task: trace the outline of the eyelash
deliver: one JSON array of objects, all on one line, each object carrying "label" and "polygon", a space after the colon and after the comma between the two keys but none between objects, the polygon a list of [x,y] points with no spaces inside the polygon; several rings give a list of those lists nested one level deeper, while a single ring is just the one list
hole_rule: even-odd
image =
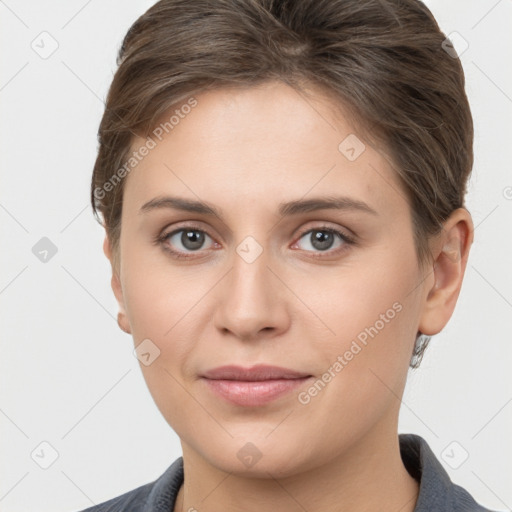
[{"label": "eyelash", "polygon": [[[356,245],[356,240],[347,234],[327,226],[317,226],[319,227],[310,228],[300,233],[296,243],[307,234],[312,232],[319,231],[333,234],[339,237],[344,243],[342,246],[334,250],[318,251],[313,252],[312,258],[324,258],[323,254],[336,255],[346,251],[351,246]],[[155,238],[154,243],[161,246],[166,252],[170,253],[172,257],[179,259],[187,259],[194,258],[197,256],[194,256],[170,249],[166,242],[172,236],[183,231],[194,231],[202,233],[213,239],[205,230],[193,225],[187,225],[177,229],[163,233]],[[313,251],[305,251],[310,253]]]}]

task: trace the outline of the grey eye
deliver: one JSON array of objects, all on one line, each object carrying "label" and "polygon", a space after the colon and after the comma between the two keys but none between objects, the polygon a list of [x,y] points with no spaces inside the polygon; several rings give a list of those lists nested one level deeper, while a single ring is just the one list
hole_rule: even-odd
[{"label": "grey eye", "polygon": [[304,234],[299,240],[305,240],[304,246],[300,248],[304,250],[324,251],[331,249],[336,242],[336,237],[338,240],[338,246],[343,244],[343,240],[340,235],[333,231],[326,229],[313,229]]},{"label": "grey eye", "polygon": [[167,239],[169,244],[181,251],[196,251],[203,248],[206,238],[211,239],[207,234],[200,230],[186,228],[174,232],[174,233],[169,234]]}]

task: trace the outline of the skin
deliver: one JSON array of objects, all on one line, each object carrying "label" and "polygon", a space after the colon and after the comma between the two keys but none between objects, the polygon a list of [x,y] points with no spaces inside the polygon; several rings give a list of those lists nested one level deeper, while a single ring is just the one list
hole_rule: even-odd
[{"label": "skin", "polygon": [[[208,91],[195,96],[199,104],[129,173],[125,183],[118,266],[113,265],[112,287],[119,304],[119,325],[133,337],[136,346],[147,337],[160,349],[160,356],[141,370],[157,406],[182,441],[185,476],[174,510],[237,511],[414,511],[419,487],[401,462],[397,433],[399,408],[416,333],[438,334],[452,315],[461,287],[473,233],[472,218],[465,208],[453,211],[440,236],[430,240],[433,262],[421,268],[415,252],[410,207],[398,180],[383,152],[368,144],[356,161],[349,161],[337,148],[347,135],[358,133],[329,97],[317,90],[308,98],[281,82],[269,82],[256,87]],[[298,392],[310,389],[311,383],[264,406],[243,408],[224,401],[208,389],[200,378],[202,371],[227,364],[250,365],[266,363],[303,371],[319,379],[350,347],[353,340],[397,302],[401,308],[307,405],[299,402]],[[367,203],[377,214],[354,210],[325,209],[288,216],[278,215],[279,203],[335,195],[344,195]],[[194,213],[168,208],[139,212],[145,202],[167,195],[208,202],[221,212],[221,216]],[[207,233],[203,247],[194,251],[180,243],[180,234],[155,245],[154,238],[191,224]],[[332,247],[321,251],[306,231],[328,227],[355,237],[353,246],[334,236]],[[250,264],[235,249],[251,235],[264,251]],[[247,468],[236,455],[250,441],[262,455],[255,465]],[[167,246],[192,257],[176,260],[163,247]],[[114,263],[110,241],[105,238],[105,255]],[[134,149],[146,140],[136,139]]]}]

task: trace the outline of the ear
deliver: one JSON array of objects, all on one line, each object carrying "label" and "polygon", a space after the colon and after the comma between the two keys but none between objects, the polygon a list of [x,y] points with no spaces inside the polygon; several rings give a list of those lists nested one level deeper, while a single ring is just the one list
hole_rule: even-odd
[{"label": "ear", "polygon": [[[439,333],[449,321],[455,308],[462,284],[471,245],[473,241],[473,234],[474,230],[471,216],[465,208],[457,208],[445,222],[441,233],[434,243],[433,284],[428,292],[423,308],[418,329],[422,334],[431,335]],[[431,283],[432,279],[427,280]]]},{"label": "ear", "polygon": [[126,333],[130,334],[131,330],[125,308],[123,293],[120,280],[118,264],[113,257],[111,245],[107,235],[106,234],[103,245],[103,250],[106,257],[107,257],[111,264],[112,271],[111,286],[119,306],[119,310],[117,318],[119,327]]}]

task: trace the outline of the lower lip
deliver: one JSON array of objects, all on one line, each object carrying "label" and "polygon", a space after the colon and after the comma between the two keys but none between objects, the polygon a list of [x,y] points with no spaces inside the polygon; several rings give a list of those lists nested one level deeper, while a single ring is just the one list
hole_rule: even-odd
[{"label": "lower lip", "polygon": [[270,402],[298,388],[312,377],[305,377],[294,379],[281,379],[261,381],[245,381],[204,379],[210,389],[217,394],[232,403],[241,406],[260,406]]}]

